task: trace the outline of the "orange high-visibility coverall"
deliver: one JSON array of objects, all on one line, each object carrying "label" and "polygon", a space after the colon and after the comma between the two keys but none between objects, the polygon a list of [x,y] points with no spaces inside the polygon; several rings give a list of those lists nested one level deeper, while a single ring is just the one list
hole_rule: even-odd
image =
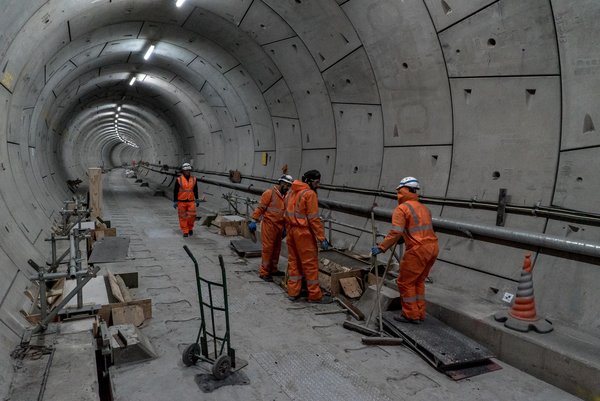
[{"label": "orange high-visibility coverall", "polygon": [[286,200],[286,219],[288,230],[287,236],[288,256],[288,295],[292,297],[300,296],[303,276],[306,280],[309,294],[308,300],[320,300],[322,296],[318,278],[318,256],[317,241],[322,242],[325,238],[323,226],[318,214],[318,200],[317,193],[311,189],[308,184],[295,180],[291,187],[291,192]]},{"label": "orange high-visibility coverall", "polygon": [[184,234],[188,234],[190,230],[193,230],[196,217],[195,192],[197,193],[196,183],[197,183],[196,177],[190,176],[189,179],[182,175],[177,178],[178,187],[177,198],[176,196],[179,221],[181,230]]},{"label": "orange high-visibility coverall", "polygon": [[400,265],[400,273],[397,282],[401,298],[402,312],[406,318],[414,320],[425,320],[425,281],[438,255],[438,240],[433,230],[431,214],[428,208],[418,201],[418,195],[410,192],[406,188],[402,188],[397,196],[399,204],[394,211],[392,218],[392,228],[379,247],[384,251],[388,249],[403,236],[405,244],[405,250]]},{"label": "orange high-visibility coverall", "polygon": [[278,271],[278,262],[281,249],[282,235],[285,225],[285,212],[284,197],[280,192],[276,186],[265,191],[262,195],[258,206],[252,214],[253,220],[260,220],[262,216],[261,232],[262,250],[262,257],[261,266],[259,272],[260,277],[267,278]]}]

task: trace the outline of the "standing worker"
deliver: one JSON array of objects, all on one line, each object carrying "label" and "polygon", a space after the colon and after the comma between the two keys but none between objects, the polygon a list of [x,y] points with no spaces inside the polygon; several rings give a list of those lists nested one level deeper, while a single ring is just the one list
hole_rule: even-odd
[{"label": "standing worker", "polygon": [[261,232],[262,252],[262,259],[258,277],[266,281],[273,281],[272,276],[280,276],[286,274],[278,270],[278,265],[282,239],[286,237],[285,220],[285,206],[284,201],[287,193],[294,179],[289,175],[283,175],[278,179],[278,184],[267,190],[262,194],[259,204],[252,215],[253,220],[248,222],[248,227],[251,232],[255,232],[257,227],[256,221],[262,220]]},{"label": "standing worker", "polygon": [[396,188],[398,203],[392,217],[392,227],[382,243],[372,248],[372,254],[376,255],[386,251],[399,241],[405,243],[405,250],[400,265],[400,272],[397,282],[401,298],[402,313],[393,317],[394,319],[401,322],[418,324],[425,320],[425,281],[438,255],[438,239],[433,230],[431,213],[427,207],[419,202],[417,192],[420,188],[418,180],[413,177],[404,177]]},{"label": "standing worker", "polygon": [[330,246],[325,237],[323,226],[318,214],[318,199],[316,191],[320,183],[321,173],[317,170],[310,170],[303,174],[302,181],[295,180],[292,185],[290,194],[286,200],[287,243],[288,249],[288,296],[290,300],[295,301],[299,299],[302,285],[302,278],[306,279],[308,291],[308,302],[315,303],[329,303],[333,300],[328,296],[323,296],[319,285],[318,274],[318,256],[317,241],[324,250]]},{"label": "standing worker", "polygon": [[188,235],[193,235],[193,230],[196,219],[196,208],[199,204],[197,181],[196,177],[192,176],[191,175],[192,166],[188,163],[184,163],[181,168],[182,174],[176,179],[174,187],[173,207],[177,209],[181,231],[183,232],[183,237],[188,237]]}]

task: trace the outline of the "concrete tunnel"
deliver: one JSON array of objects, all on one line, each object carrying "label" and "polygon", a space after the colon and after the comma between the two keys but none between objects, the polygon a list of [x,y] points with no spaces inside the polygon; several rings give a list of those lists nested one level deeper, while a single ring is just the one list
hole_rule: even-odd
[{"label": "concrete tunnel", "polygon": [[[19,313],[33,271],[26,260],[47,261],[49,254],[48,236],[64,200],[72,196],[66,180],[85,179],[89,166],[117,171],[122,165],[145,161],[144,180],[170,194],[171,178],[161,173],[189,161],[196,175],[223,181],[230,170],[240,170],[244,184],[264,188],[286,168],[296,178],[313,167],[323,172],[321,199],[393,209],[393,190],[402,176],[417,176],[422,184],[421,195],[435,217],[496,228],[499,216],[504,219],[503,228],[600,246],[599,152],[600,96],[600,2],[593,0],[203,0],[174,1],[128,0],[2,0],[0,19],[0,277],[0,347],[4,362],[0,367],[0,396],[8,392],[12,370],[8,357],[29,324]],[[591,356],[600,348],[600,302],[598,257],[486,237],[443,231],[439,233],[441,251],[431,277],[451,292],[479,300],[463,307],[476,310],[478,303],[506,307],[502,295],[515,292],[525,252],[533,253],[538,314],[571,331]],[[333,245],[366,252],[371,245],[371,234],[348,229],[335,231]],[[582,398],[597,399],[599,392],[579,392],[576,378],[545,374],[539,365],[528,371]],[[370,230],[370,218],[333,211],[335,220]],[[215,204],[230,189],[202,184]],[[563,364],[579,372],[580,357],[564,357]],[[506,214],[499,214],[499,190],[506,190]],[[535,354],[540,348],[534,340],[523,352]],[[150,45],[154,53],[144,58]]]}]

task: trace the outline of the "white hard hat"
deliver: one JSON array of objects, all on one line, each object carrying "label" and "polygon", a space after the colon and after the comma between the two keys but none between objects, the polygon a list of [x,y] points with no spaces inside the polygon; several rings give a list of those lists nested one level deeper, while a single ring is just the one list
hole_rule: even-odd
[{"label": "white hard hat", "polygon": [[192,166],[188,163],[184,163],[182,166],[181,170],[184,171],[190,171],[192,170]]},{"label": "white hard hat", "polygon": [[409,176],[402,179],[399,184],[396,188],[396,190],[398,190],[403,187],[407,187],[415,189],[420,189],[420,185],[418,180],[416,178],[412,177]]},{"label": "white hard hat", "polygon": [[294,183],[293,182],[293,179],[291,175],[282,175],[278,180],[278,182],[284,182],[290,184]]}]

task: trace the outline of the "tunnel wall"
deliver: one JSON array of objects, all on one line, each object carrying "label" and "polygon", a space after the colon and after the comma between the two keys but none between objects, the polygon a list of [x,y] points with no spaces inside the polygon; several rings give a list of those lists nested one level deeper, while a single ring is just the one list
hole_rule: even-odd
[{"label": "tunnel wall", "polygon": [[[323,183],[369,189],[393,190],[401,176],[414,175],[422,181],[422,196],[496,203],[500,188],[507,188],[509,204],[527,207],[553,207],[600,214],[597,148],[600,142],[596,125],[600,117],[600,52],[598,45],[600,6],[597,1],[516,0],[328,1],[264,0],[244,1],[187,1],[183,7],[143,0],[85,2],[77,1],[7,0],[0,18],[0,208],[0,261],[0,347],[11,348],[25,323],[17,312],[30,273],[27,258],[42,261],[49,256],[45,239],[63,201],[70,196],[64,181],[85,175],[86,168],[102,164],[109,168],[135,159],[175,166],[190,160],[197,170],[225,172],[234,168],[247,175],[271,178],[281,175],[284,164],[294,177],[313,167],[323,171]],[[596,335],[600,334],[597,285],[600,281],[597,263],[476,239],[440,234],[440,256],[432,274],[437,282],[496,303],[505,291],[514,293],[524,252],[535,254],[535,287],[540,313]],[[599,226],[509,213],[504,227],[597,242]],[[140,148],[131,147],[107,136],[112,116],[101,111],[124,99],[132,104],[122,125]],[[496,212],[437,204],[431,206],[433,215],[495,225]],[[394,207],[394,200],[348,193],[321,191],[320,196],[347,202]],[[337,245],[363,250],[370,248],[370,234],[336,234]],[[332,213],[334,218],[369,229],[369,219]],[[160,39],[154,58],[145,63],[140,53],[150,42]],[[134,74],[143,82],[129,89],[121,85]],[[381,232],[390,225],[378,224]]]}]

